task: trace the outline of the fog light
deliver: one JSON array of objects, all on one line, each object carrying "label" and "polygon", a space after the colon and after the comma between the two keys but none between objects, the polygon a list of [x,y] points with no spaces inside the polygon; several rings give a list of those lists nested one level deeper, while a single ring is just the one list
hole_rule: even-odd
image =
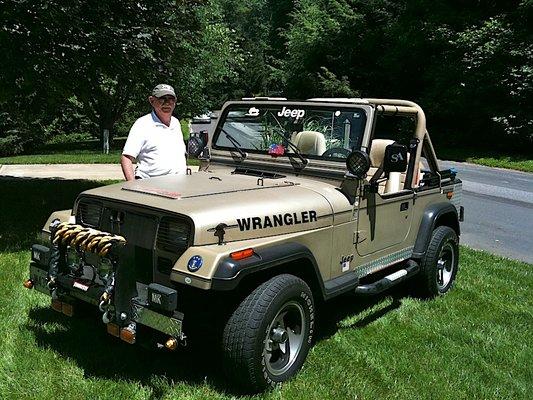
[{"label": "fog light", "polygon": [[136,340],[136,334],[134,330],[128,327],[127,327],[120,330],[120,338],[124,341],[130,344],[134,344]]},{"label": "fog light", "polygon": [[113,323],[108,323],[107,326],[107,332],[112,335],[116,337],[120,337],[120,329],[118,325]]},{"label": "fog light", "polygon": [[30,279],[28,279],[24,281],[23,286],[28,289],[32,289],[34,286],[34,284],[32,280]]},{"label": "fog light", "polygon": [[177,346],[178,346],[178,342],[175,338],[171,337],[166,341],[165,346],[166,348],[172,351],[176,350]]},{"label": "fog light", "polygon": [[62,302],[56,299],[52,299],[51,304],[52,309],[53,309],[58,312],[62,312]]}]

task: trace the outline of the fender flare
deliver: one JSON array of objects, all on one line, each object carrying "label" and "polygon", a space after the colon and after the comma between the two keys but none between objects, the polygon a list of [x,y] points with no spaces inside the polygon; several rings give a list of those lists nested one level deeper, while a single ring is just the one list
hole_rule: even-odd
[{"label": "fender flare", "polygon": [[[445,202],[429,205],[425,210],[422,218],[420,224],[412,255],[412,258],[419,259],[424,257],[432,235],[433,230],[439,225],[438,221],[444,217],[452,221],[452,225],[451,228],[455,230],[458,236],[460,235],[459,218],[457,210],[453,204]],[[449,223],[444,225],[450,225]]]},{"label": "fender flare", "polygon": [[298,260],[305,259],[313,266],[313,273],[318,282],[323,296],[325,292],[323,281],[315,258],[309,248],[302,244],[293,242],[288,242],[259,249],[255,251],[253,256],[242,260],[235,260],[229,257],[224,258],[219,261],[212,279],[212,284],[211,288],[214,290],[231,290],[235,289],[243,278],[252,274],[270,269]]}]

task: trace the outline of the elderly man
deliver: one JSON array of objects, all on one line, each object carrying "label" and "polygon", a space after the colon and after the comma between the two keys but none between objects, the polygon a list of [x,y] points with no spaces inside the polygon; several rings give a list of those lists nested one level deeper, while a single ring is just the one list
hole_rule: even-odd
[{"label": "elderly man", "polygon": [[[170,174],[184,174],[186,170],[186,161],[185,156],[186,150],[180,125],[179,120],[172,116],[176,103],[176,95],[172,86],[165,84],[159,84],[153,90],[149,100],[152,107],[152,112],[136,120],[131,128],[122,153],[121,162],[122,171],[127,181]],[[137,166],[134,171],[133,160],[137,160]]]}]

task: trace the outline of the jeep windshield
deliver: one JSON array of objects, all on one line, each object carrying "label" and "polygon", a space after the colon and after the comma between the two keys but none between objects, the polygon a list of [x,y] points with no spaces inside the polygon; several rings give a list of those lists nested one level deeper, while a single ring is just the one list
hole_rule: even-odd
[{"label": "jeep windshield", "polygon": [[343,161],[350,153],[352,149],[360,147],[367,119],[365,110],[357,107],[319,106],[286,103],[280,104],[233,104],[227,107],[222,117],[223,119],[216,132],[213,142],[214,148],[235,151],[236,145],[243,152],[267,154],[273,157],[294,157],[298,152],[306,158],[336,161]]}]

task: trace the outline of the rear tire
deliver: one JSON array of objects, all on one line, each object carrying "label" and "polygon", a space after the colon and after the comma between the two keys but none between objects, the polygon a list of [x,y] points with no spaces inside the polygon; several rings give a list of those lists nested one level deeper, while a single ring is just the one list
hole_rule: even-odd
[{"label": "rear tire", "polygon": [[283,274],[274,277],[259,286],[243,300],[228,320],[223,333],[223,348],[226,370],[231,378],[248,390],[256,392],[278,385],[294,376],[304,363],[312,342],[314,331],[314,304],[311,292],[307,284],[301,279],[293,275]]},{"label": "rear tire", "polygon": [[421,269],[417,287],[417,294],[423,298],[432,298],[446,293],[453,287],[458,269],[459,250],[458,243],[458,238],[454,230],[447,226],[439,226],[434,230],[424,258],[421,264]]}]

